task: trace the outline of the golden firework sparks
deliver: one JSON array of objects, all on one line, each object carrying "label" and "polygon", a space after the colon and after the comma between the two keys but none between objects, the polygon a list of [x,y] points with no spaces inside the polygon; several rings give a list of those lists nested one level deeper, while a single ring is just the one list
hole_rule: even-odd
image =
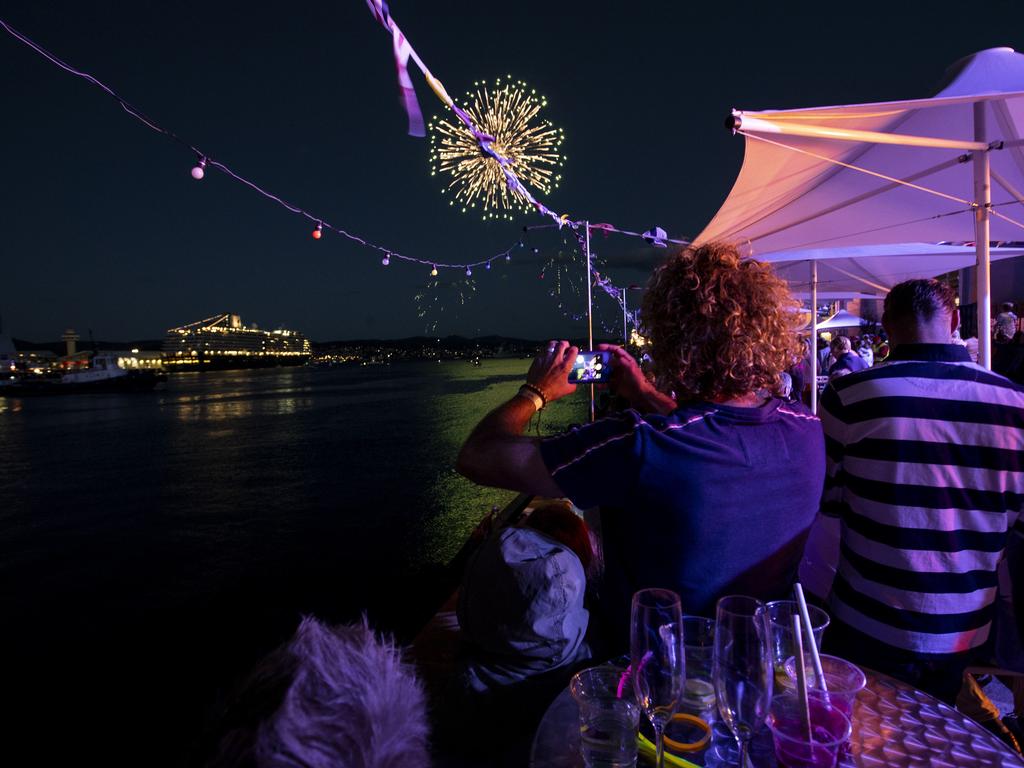
[{"label": "golden firework sparks", "polygon": [[[546,195],[558,187],[561,177],[559,170],[566,158],[560,152],[565,132],[538,115],[548,102],[523,82],[499,79],[492,85],[476,82],[476,90],[469,92],[464,100],[465,110],[479,130],[494,138],[493,149],[509,161],[508,167],[526,187]],[[483,219],[498,218],[512,219],[513,212],[532,210],[521,193],[510,190],[498,161],[483,152],[472,132],[456,117],[443,118],[436,115],[429,124],[432,174],[451,176],[443,191],[453,196],[449,204],[461,206],[463,212],[480,208]]]}]

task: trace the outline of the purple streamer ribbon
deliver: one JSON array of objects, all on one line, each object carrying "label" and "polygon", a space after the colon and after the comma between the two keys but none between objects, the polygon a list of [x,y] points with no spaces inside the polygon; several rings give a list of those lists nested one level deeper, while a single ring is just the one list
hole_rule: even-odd
[{"label": "purple streamer ribbon", "polygon": [[392,23],[393,47],[398,77],[401,100],[407,114],[409,123],[408,134],[417,137],[424,137],[426,134],[424,122],[412,81],[408,72],[408,62],[412,49],[404,35],[397,26]]},{"label": "purple streamer ribbon", "polygon": [[412,46],[390,16],[386,0],[367,0],[367,4],[371,12],[392,37],[393,51],[396,66],[400,98],[408,118],[408,134],[417,137],[424,137],[426,133],[422,114],[411,78],[408,71],[408,61],[413,52]]}]

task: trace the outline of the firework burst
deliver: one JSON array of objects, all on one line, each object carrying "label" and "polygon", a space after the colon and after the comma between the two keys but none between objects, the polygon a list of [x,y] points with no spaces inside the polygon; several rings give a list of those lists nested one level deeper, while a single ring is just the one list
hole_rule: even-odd
[{"label": "firework burst", "polygon": [[548,282],[548,294],[555,300],[558,310],[565,316],[575,320],[585,317],[585,290],[584,259],[572,242],[563,242],[561,247],[551,256],[545,260],[539,278]]},{"label": "firework burst", "polygon": [[[492,85],[475,82],[476,90],[466,94],[465,110],[479,130],[494,138],[493,149],[509,161],[509,168],[527,188],[548,194],[559,185],[561,178],[559,171],[565,158],[560,152],[565,132],[538,115],[548,102],[523,82],[499,79]],[[443,190],[454,197],[449,204],[461,206],[463,212],[479,208],[484,219],[499,218],[512,219],[514,211],[531,210],[527,201],[520,193],[509,190],[499,162],[483,152],[472,132],[458,119],[435,116],[429,125],[432,174],[451,177]]]},{"label": "firework burst", "polygon": [[476,296],[476,282],[471,278],[462,277],[453,279],[442,277],[433,277],[414,296],[418,317],[423,324],[425,335],[434,335],[439,331],[451,330],[448,324],[459,319],[467,303]]}]

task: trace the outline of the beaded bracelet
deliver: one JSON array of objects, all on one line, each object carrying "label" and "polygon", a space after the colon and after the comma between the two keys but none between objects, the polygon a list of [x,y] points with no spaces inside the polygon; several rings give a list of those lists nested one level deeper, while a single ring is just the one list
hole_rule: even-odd
[{"label": "beaded bracelet", "polygon": [[542,398],[531,389],[529,389],[524,386],[518,391],[517,396],[522,397],[530,401],[535,407],[535,411],[539,412],[543,408],[545,404]]},{"label": "beaded bracelet", "polygon": [[535,394],[541,398],[543,404],[541,407],[546,406],[548,399],[546,395],[541,388],[528,382],[521,385],[521,390],[525,389]]}]

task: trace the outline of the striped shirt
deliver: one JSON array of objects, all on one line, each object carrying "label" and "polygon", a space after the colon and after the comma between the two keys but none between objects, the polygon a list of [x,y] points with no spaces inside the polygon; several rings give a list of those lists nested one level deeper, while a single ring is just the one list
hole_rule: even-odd
[{"label": "striped shirt", "polygon": [[920,657],[937,658],[972,650],[988,640],[997,585],[997,567],[1024,500],[1024,388],[971,362],[965,349],[957,345],[917,344],[897,347],[886,364],[832,381],[822,398],[820,412],[826,439],[826,478],[822,512],[841,517],[840,557],[830,602],[835,618],[887,647]]}]

